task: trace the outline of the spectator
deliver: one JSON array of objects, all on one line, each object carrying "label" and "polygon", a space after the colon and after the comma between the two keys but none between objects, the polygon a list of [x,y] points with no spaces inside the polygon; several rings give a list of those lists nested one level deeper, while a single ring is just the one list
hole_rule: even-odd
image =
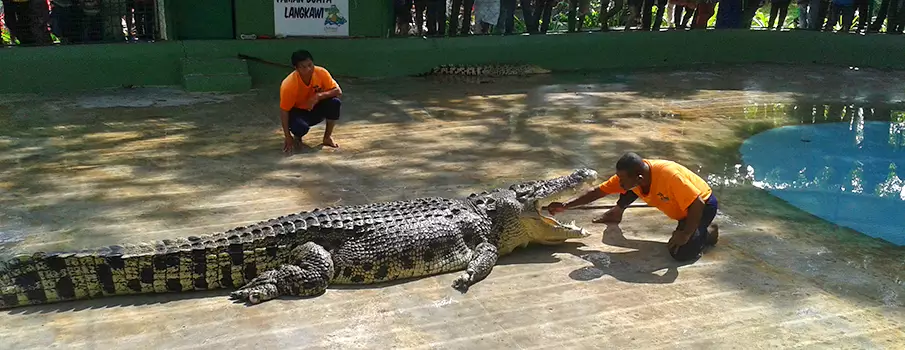
[{"label": "spectator", "polygon": [[771,11],[769,19],[768,30],[772,30],[774,26],[774,22],[776,25],[775,30],[779,31],[783,28],[789,7],[791,3],[791,0],[771,0]]},{"label": "spectator", "polygon": [[842,18],[841,28],[838,32],[846,33],[850,32],[853,22],[855,8],[854,7],[854,0],[832,0],[829,10],[829,17],[824,30],[829,32],[833,30],[839,20],[840,14]]},{"label": "spectator", "polygon": [[499,0],[474,0],[474,9],[475,25],[479,27],[480,33],[485,34],[489,34],[492,29],[499,21],[501,5]]}]

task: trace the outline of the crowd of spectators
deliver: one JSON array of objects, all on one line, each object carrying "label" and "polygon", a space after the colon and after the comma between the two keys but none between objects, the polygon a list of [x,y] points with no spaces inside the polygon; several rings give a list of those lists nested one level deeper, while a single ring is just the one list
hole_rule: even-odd
[{"label": "crowd of spectators", "polygon": [[156,30],[156,9],[154,0],[0,0],[0,28],[2,28],[1,45],[38,45],[98,42],[108,42],[132,40],[154,40]]},{"label": "crowd of spectators", "polygon": [[684,30],[712,28],[717,29],[741,29],[763,28],[771,30],[804,30],[867,34],[873,33],[901,34],[905,28],[905,0],[557,0],[394,0],[395,34],[401,36],[413,35],[424,36],[455,36],[481,34],[542,34],[551,31],[573,32],[593,28],[604,32],[619,27],[628,30],[656,30],[671,29]]}]

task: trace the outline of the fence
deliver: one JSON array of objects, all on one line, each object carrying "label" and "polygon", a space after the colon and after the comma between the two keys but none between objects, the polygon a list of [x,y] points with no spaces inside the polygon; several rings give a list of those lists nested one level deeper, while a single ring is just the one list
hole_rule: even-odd
[{"label": "fence", "polygon": [[[905,0],[332,0],[311,2],[337,4],[341,10],[342,36],[376,37],[418,35],[437,36],[537,33],[589,30],[635,30],[727,28],[756,29],[800,29],[821,31],[902,33],[905,28]],[[288,25],[274,11],[274,7],[291,1],[211,0],[2,0],[0,11],[1,40],[4,45],[45,45],[57,43],[100,43],[170,39],[233,39],[255,35],[259,38],[280,34],[276,27]],[[302,7],[314,5],[304,2],[289,4],[303,13]]]},{"label": "fence", "polygon": [[7,45],[36,45],[136,41],[150,41],[158,38],[157,9],[155,0],[2,0],[2,12],[0,16],[3,43]]}]

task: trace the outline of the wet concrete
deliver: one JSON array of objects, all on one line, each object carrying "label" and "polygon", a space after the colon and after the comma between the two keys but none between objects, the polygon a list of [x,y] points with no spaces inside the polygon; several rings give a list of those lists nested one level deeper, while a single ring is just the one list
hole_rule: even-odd
[{"label": "wet concrete", "polygon": [[519,180],[555,176],[585,165],[609,175],[616,159],[626,150],[679,161],[711,180],[722,205],[720,244],[695,264],[675,264],[664,249],[674,223],[654,209],[633,208],[618,227],[590,224],[603,210],[576,210],[565,215],[593,231],[593,237],[556,247],[532,247],[502,259],[489,278],[462,295],[450,288],[455,273],[364,289],[336,288],[315,299],[282,299],[251,307],[230,303],[224,291],[111,298],[0,311],[1,348],[111,348],[127,344],[133,349],[244,348],[683,348],[905,348],[905,250],[817,219],[753,187],[736,170],[740,140],[766,128],[792,123],[833,121],[836,115],[793,112],[825,105],[829,111],[856,104],[887,110],[904,109],[905,73],[818,67],[756,66],[683,71],[579,73],[485,81],[341,81],[345,91],[343,119],[335,134],[341,150],[318,147],[324,127],[318,125],[306,142],[312,149],[289,156],[282,155],[275,91],[260,91],[238,96],[180,96],[168,91],[142,90],[141,98],[119,92],[45,98],[18,96],[0,104],[0,240],[3,255],[150,240],[218,231],[292,212],[320,207],[436,195],[462,195]]}]

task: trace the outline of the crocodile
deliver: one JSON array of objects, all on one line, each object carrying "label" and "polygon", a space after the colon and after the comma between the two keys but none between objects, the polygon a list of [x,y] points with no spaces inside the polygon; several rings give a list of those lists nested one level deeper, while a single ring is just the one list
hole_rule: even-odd
[{"label": "crocodile", "polygon": [[427,72],[417,75],[418,76],[474,76],[489,77],[512,76],[519,76],[550,73],[551,71],[536,65],[522,64],[484,64],[480,65],[441,65],[433,68]]},{"label": "crocodile", "polygon": [[0,264],[0,309],[31,305],[132,294],[183,292],[232,288],[229,299],[252,305],[283,296],[320,296],[330,285],[371,284],[461,271],[450,286],[463,293],[490,274],[498,258],[533,243],[548,245],[560,244],[569,239],[587,237],[589,232],[573,223],[562,223],[544,213],[542,208],[551,202],[581,193],[596,181],[598,172],[582,167],[566,175],[544,180],[530,180],[462,197],[430,197],[357,205],[317,208],[211,234],[66,252],[20,254]]}]

